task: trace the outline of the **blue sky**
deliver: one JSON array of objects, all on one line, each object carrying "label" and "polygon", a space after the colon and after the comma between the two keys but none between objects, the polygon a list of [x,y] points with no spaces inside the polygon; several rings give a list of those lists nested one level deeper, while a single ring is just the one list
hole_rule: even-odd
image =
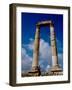
[{"label": "blue sky", "polygon": [[[21,26],[22,24],[21,29],[22,31],[21,32],[22,36],[21,34],[22,38],[21,36],[22,39],[21,42],[22,54],[21,52],[22,56],[22,69],[23,73],[25,71],[29,71],[31,68],[33,57],[34,40],[35,37],[36,27],[37,22],[47,20],[52,20],[53,24],[54,22],[54,27],[56,35],[57,50],[58,52],[58,60],[61,67],[63,67],[63,15],[53,14],[47,14],[31,13],[22,13],[21,16],[22,21],[21,19]],[[46,71],[47,70],[51,67],[52,61],[51,51],[50,42],[50,28],[46,26],[47,27],[41,27],[40,30],[40,42],[39,57],[39,64],[41,68],[42,71]]]}]

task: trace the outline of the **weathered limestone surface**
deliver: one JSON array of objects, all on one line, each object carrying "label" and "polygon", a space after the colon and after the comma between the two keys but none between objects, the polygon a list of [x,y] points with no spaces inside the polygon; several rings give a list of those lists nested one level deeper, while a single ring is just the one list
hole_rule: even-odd
[{"label": "weathered limestone surface", "polygon": [[51,42],[52,55],[52,65],[54,66],[58,65],[58,59],[57,52],[56,41],[54,29],[54,26],[52,25],[50,25],[50,30]]},{"label": "weathered limestone surface", "polygon": [[60,72],[62,72],[62,69],[60,67],[58,63],[58,56],[57,52],[56,39],[54,28],[54,25],[52,23],[50,26],[50,30],[51,42],[52,55],[52,66],[51,71],[57,74]]},{"label": "weathered limestone surface", "polygon": [[39,26],[36,27],[36,31],[35,38],[34,45],[33,58],[32,69],[32,73],[35,77],[36,76],[40,75],[40,70],[38,62],[40,61],[38,61],[39,59],[38,60],[39,54],[39,49],[40,37],[40,30]]},{"label": "weathered limestone surface", "polygon": [[52,23],[51,19],[50,21],[42,21],[37,23],[38,26],[50,25]]}]

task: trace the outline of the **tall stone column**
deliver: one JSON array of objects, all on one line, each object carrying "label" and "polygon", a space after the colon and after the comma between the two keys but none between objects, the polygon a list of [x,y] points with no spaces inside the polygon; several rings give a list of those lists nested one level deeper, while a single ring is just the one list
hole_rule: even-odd
[{"label": "tall stone column", "polygon": [[58,62],[57,47],[56,44],[56,39],[54,30],[54,26],[51,22],[50,26],[50,30],[51,42],[52,55],[52,64],[51,71],[53,74],[54,75],[62,75],[62,70],[59,65]]},{"label": "tall stone column", "polygon": [[52,23],[51,22],[50,29],[50,33],[51,39],[51,43],[52,55],[52,66],[54,66],[58,65],[58,58],[57,53],[56,40],[55,36],[54,27]]},{"label": "tall stone column", "polygon": [[36,70],[38,74],[40,71],[38,63],[39,61],[39,48],[40,36],[40,30],[39,26],[36,26],[36,32],[35,36],[34,45],[33,57],[32,70],[32,71],[36,72]]}]

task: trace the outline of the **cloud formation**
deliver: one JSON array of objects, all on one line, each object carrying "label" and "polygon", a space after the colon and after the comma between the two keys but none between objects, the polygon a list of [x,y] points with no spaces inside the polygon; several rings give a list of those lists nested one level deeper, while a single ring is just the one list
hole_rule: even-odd
[{"label": "cloud formation", "polygon": [[22,62],[21,60],[22,70],[25,71],[32,69],[31,68],[32,61],[32,57],[30,57],[27,53],[25,48],[22,48],[21,51],[21,56]]},{"label": "cloud formation", "polygon": [[[51,48],[49,44],[49,43],[42,39],[40,39],[40,43],[39,54],[39,64],[41,68],[42,71],[49,71],[47,70],[51,67],[52,61],[52,57]],[[23,71],[30,70],[32,65],[33,55],[32,56],[33,52],[34,46],[34,41],[31,37],[30,39],[29,42],[30,40],[29,44],[26,44],[22,49],[22,69]],[[63,65],[63,60],[62,62],[63,58],[63,57],[62,53],[58,53],[58,60],[60,65],[63,66],[62,63]],[[32,53],[30,56],[28,52],[32,52]]]},{"label": "cloud formation", "polygon": [[45,59],[45,60],[50,58],[51,54],[51,48],[47,42],[42,39],[40,39],[40,51],[39,49],[40,53],[40,57],[43,59]]}]

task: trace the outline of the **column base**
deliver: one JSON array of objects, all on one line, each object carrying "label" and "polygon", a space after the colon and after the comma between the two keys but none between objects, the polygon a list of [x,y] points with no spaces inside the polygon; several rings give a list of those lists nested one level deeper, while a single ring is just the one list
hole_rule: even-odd
[{"label": "column base", "polygon": [[33,68],[32,66],[32,71],[28,72],[30,76],[40,76],[41,75],[40,68],[39,66],[34,66]]},{"label": "column base", "polygon": [[63,75],[63,71],[59,65],[55,65],[57,66],[52,66],[49,71],[49,74],[52,75]]}]

